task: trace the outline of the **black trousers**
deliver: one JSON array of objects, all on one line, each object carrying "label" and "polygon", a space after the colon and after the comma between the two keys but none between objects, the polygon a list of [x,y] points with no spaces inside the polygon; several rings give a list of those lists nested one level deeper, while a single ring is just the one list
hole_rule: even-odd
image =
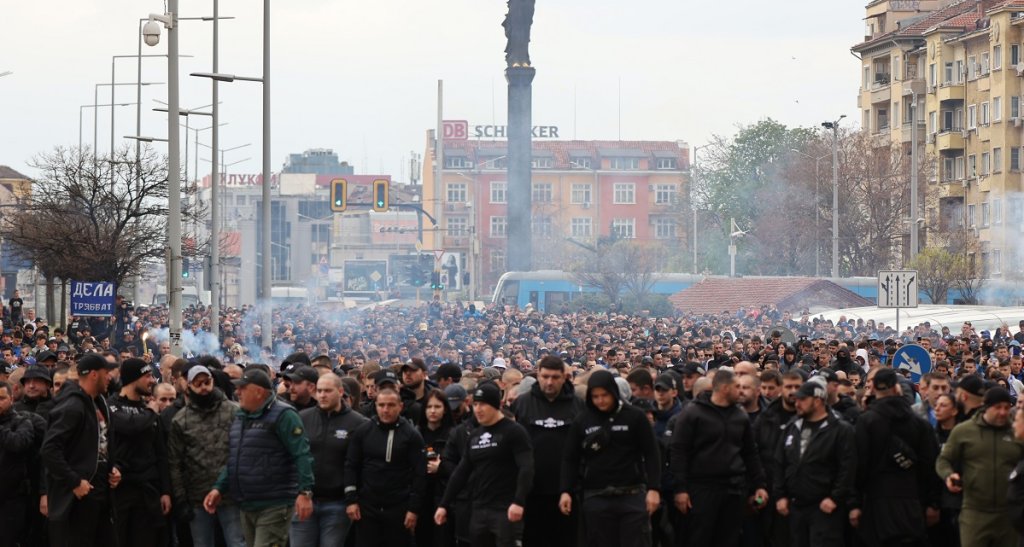
[{"label": "black trousers", "polygon": [[110,501],[104,494],[91,493],[82,499],[74,501],[67,517],[61,520],[51,520],[49,525],[50,547],[105,547],[118,545],[113,523]]},{"label": "black trousers", "polygon": [[744,496],[740,493],[729,491],[725,488],[712,486],[692,486],[689,491],[692,507],[686,518],[687,541],[686,545],[708,547],[736,547],[740,545],[745,502]]},{"label": "black trousers", "polygon": [[502,509],[482,507],[474,507],[472,514],[472,520],[470,524],[470,544],[474,547],[515,547],[521,543],[523,532],[523,521],[513,523],[508,520],[508,507]]},{"label": "black trousers", "polygon": [[560,495],[534,495],[527,498],[524,514],[523,543],[524,547],[551,547],[576,546],[576,511],[567,516],[562,514],[558,506]]},{"label": "black trousers", "polygon": [[411,545],[413,536],[404,526],[404,521],[407,510],[403,504],[389,507],[375,507],[360,503],[361,520],[355,522],[356,538],[356,547],[398,547]]},{"label": "black trousers", "polygon": [[131,483],[122,483],[113,493],[115,524],[119,545],[126,547],[141,545],[151,545],[155,547],[162,547],[168,544],[169,537],[166,527],[167,520],[162,514],[158,492],[145,486]]},{"label": "black trousers", "polygon": [[595,496],[584,499],[582,507],[586,533],[586,542],[587,546],[606,547],[645,547],[651,544],[650,519],[646,509],[646,493],[641,493],[617,496]]},{"label": "black trousers", "polygon": [[816,504],[802,507],[791,507],[789,516],[793,547],[844,547],[844,534],[847,511],[838,508],[830,514],[823,513]]},{"label": "black trousers", "polygon": [[11,547],[23,541],[28,531],[26,518],[26,510],[28,506],[28,500],[23,497],[15,497],[10,499],[0,500],[0,547]]}]

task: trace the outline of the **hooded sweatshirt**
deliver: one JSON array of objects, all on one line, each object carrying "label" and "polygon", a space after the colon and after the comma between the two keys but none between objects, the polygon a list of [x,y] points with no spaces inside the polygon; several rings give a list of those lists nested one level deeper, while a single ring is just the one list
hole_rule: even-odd
[{"label": "hooded sweatshirt", "polygon": [[[587,384],[586,409],[577,417],[569,431],[561,473],[560,492],[573,494],[580,485],[584,491],[597,491],[610,487],[645,486],[649,489],[658,489],[661,479],[660,456],[653,429],[644,412],[622,401],[614,378],[609,371],[600,370],[591,374]],[[612,408],[609,412],[600,411],[592,402],[594,391],[597,387],[603,389],[615,399]]]},{"label": "hooded sweatshirt", "polygon": [[562,390],[553,401],[548,400],[537,383],[530,387],[530,392],[516,399],[513,408],[516,422],[525,427],[532,441],[535,464],[534,484],[530,494],[558,495],[559,477],[566,439],[573,422],[584,409],[584,403],[575,396],[575,392],[570,382],[565,382]]}]

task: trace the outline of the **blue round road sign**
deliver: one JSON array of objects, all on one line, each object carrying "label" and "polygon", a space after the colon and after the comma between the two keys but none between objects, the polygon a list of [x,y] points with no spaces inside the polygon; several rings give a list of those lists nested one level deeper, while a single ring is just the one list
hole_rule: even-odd
[{"label": "blue round road sign", "polygon": [[931,358],[927,350],[922,346],[915,344],[903,345],[898,349],[894,357],[892,365],[894,369],[898,369],[903,365],[909,367],[911,379],[916,383],[920,381],[922,375],[927,374],[931,369],[932,365]]}]

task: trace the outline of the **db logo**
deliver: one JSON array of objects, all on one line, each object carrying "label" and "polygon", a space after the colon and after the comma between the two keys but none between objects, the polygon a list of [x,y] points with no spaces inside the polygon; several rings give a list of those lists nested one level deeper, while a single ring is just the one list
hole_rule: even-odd
[{"label": "db logo", "polygon": [[454,121],[443,121],[442,127],[444,140],[468,140],[468,121],[462,120],[456,120]]}]

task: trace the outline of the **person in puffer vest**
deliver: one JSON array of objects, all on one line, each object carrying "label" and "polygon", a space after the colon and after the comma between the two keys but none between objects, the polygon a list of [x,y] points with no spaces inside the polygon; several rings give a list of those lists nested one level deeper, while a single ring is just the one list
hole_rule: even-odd
[{"label": "person in puffer vest", "polygon": [[293,407],[276,399],[270,377],[259,368],[249,368],[236,383],[240,409],[236,420],[232,423],[229,435],[229,456],[225,467],[202,504],[208,513],[214,514],[224,492],[240,505],[243,534],[247,545],[285,545],[293,510],[301,521],[307,519],[312,511],[313,464],[308,440],[301,419]]}]

